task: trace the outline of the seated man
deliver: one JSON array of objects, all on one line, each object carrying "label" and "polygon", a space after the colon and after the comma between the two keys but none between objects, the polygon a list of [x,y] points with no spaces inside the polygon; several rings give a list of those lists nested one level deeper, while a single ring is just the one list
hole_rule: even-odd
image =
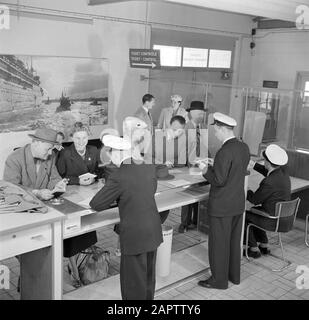
[{"label": "seated man", "polygon": [[[51,129],[43,128],[45,129],[37,129],[34,134],[28,134],[32,138],[32,142],[23,147],[19,148],[9,155],[5,163],[3,178],[6,181],[22,186],[33,193],[37,197],[41,200],[49,200],[54,197],[53,191],[65,191],[67,181],[61,178],[55,166],[55,157],[52,157],[53,147],[58,144],[57,139],[57,132]],[[17,291],[20,292],[20,277],[18,280]]]},{"label": "seated man", "polygon": [[[261,182],[258,189],[254,192],[248,189],[247,200],[255,205],[259,206],[255,208],[267,213],[271,216],[273,216],[275,212],[275,206],[277,202],[290,200],[291,192],[291,184],[289,176],[282,167],[287,164],[288,160],[287,153],[279,146],[272,144],[270,144],[263,153],[264,161],[264,166],[257,163],[252,163],[254,169],[266,177]],[[268,248],[268,239],[265,231],[251,226],[249,236],[249,241],[248,256],[254,258],[259,258],[263,254],[268,254],[271,252]],[[263,228],[275,228],[277,221],[248,211],[246,213],[246,225],[253,223],[262,227]],[[285,228],[284,223],[284,217],[280,224],[280,228]]]},{"label": "seated man", "polygon": [[34,134],[28,134],[33,139],[31,143],[18,149],[9,155],[5,163],[3,178],[4,180],[30,189],[35,196],[42,200],[48,200],[54,197],[52,190],[55,188],[61,191],[65,190],[66,185],[66,181],[62,180],[55,166],[54,159],[55,158],[51,157],[54,145],[58,144],[56,139],[57,135],[57,132],[51,129],[44,128],[46,129],[37,129]]}]

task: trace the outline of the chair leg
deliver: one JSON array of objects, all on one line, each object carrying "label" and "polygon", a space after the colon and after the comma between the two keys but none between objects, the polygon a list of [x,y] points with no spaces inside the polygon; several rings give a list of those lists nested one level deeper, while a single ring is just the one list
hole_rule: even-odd
[{"label": "chair leg", "polygon": [[277,272],[279,272],[285,269],[289,266],[291,265],[291,261],[290,261],[286,259],[284,254],[284,250],[281,238],[281,234],[279,231],[278,236],[279,242],[281,250],[281,254],[282,256],[280,257],[271,253],[270,255],[279,259],[283,261],[284,262],[284,266],[282,268],[278,269],[272,269],[272,271]]},{"label": "chair leg", "polygon": [[309,247],[308,234],[308,226],[309,214],[306,215],[305,228],[305,243],[307,247]]},{"label": "chair leg", "polygon": [[246,246],[245,251],[246,257],[248,261],[251,261],[248,255],[248,247],[249,249],[248,245],[249,235],[249,230],[251,226],[251,224],[248,224],[246,232]]}]

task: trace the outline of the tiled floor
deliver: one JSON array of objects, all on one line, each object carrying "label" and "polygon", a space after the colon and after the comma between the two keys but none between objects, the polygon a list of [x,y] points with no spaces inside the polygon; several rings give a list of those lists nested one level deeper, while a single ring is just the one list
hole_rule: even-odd
[{"label": "tiled floor", "polygon": [[[245,259],[242,260],[241,272],[241,281],[240,285],[230,285],[227,290],[206,289],[198,286],[197,283],[200,279],[204,279],[209,275],[207,270],[206,274],[198,272],[185,279],[161,288],[156,293],[155,300],[185,300],[206,299],[215,300],[219,299],[234,300],[276,300],[309,299],[309,289],[305,289],[301,290],[296,288],[296,279],[301,275],[296,273],[296,267],[299,265],[306,265],[309,269],[309,248],[304,245],[304,231],[296,226],[292,231],[282,236],[287,258],[293,262],[288,268],[281,272],[273,272],[266,269],[265,265],[272,268],[280,266],[280,262],[271,256],[262,257],[250,263]],[[180,218],[180,210],[174,210],[170,214],[166,224],[174,226],[174,231],[172,252],[179,254],[185,249],[190,252],[187,248],[205,241],[205,237],[196,231],[191,231],[184,234],[178,234],[177,229]],[[99,231],[98,236],[99,240],[98,245],[111,252],[111,263],[109,273],[111,277],[119,273],[119,258],[114,255],[117,242],[117,238],[112,227],[108,227]],[[19,266],[16,259],[14,258],[0,262],[8,266],[11,271],[10,277],[11,287],[9,290],[0,289],[0,300],[6,300],[19,299],[19,295],[16,290],[16,287],[19,274]],[[75,289],[70,284],[70,278],[64,266],[64,291],[67,293]],[[280,254],[280,249],[274,246],[276,242],[276,237],[270,238],[272,252],[276,254]],[[203,250],[202,254],[208,255],[203,245]]]}]

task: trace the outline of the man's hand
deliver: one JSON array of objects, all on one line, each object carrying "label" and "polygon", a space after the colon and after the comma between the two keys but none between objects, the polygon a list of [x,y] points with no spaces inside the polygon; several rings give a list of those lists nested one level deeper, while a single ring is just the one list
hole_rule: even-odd
[{"label": "man's hand", "polygon": [[95,177],[82,177],[80,178],[79,179],[79,183],[80,185],[84,185],[85,186],[90,185],[95,181]]},{"label": "man's hand", "polygon": [[253,168],[256,162],[254,160],[250,160],[247,168],[249,170]]},{"label": "man's hand", "polygon": [[206,158],[204,159],[196,159],[195,162],[199,167],[202,171],[206,166],[209,166],[207,165],[213,166],[214,160],[211,158]]},{"label": "man's hand", "polygon": [[51,190],[47,189],[43,189],[39,190],[33,190],[33,194],[39,198],[41,200],[49,200],[53,198],[54,196]]},{"label": "man's hand", "polygon": [[66,186],[68,182],[68,179],[62,179],[62,180],[58,182],[55,186],[53,190],[53,192],[65,192],[66,190]]}]

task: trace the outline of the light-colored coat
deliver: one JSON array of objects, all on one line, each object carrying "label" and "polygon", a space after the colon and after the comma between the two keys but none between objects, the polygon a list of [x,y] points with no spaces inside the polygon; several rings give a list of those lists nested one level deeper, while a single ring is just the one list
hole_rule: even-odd
[{"label": "light-colored coat", "polygon": [[[157,127],[161,129],[165,129],[170,128],[170,122],[172,118],[173,114],[173,108],[171,107],[167,107],[169,108],[163,108],[160,114]],[[185,118],[186,122],[188,122],[188,114],[186,110],[184,108],[180,107],[177,110],[176,114]]]},{"label": "light-colored coat", "polygon": [[27,145],[18,149],[9,155],[5,163],[4,173],[3,178],[6,181],[32,189],[53,189],[57,182],[61,181],[61,178],[55,166],[54,159],[53,157],[41,162],[41,164],[38,173],[36,172],[36,168],[33,156],[31,150],[31,145],[27,143]]}]

